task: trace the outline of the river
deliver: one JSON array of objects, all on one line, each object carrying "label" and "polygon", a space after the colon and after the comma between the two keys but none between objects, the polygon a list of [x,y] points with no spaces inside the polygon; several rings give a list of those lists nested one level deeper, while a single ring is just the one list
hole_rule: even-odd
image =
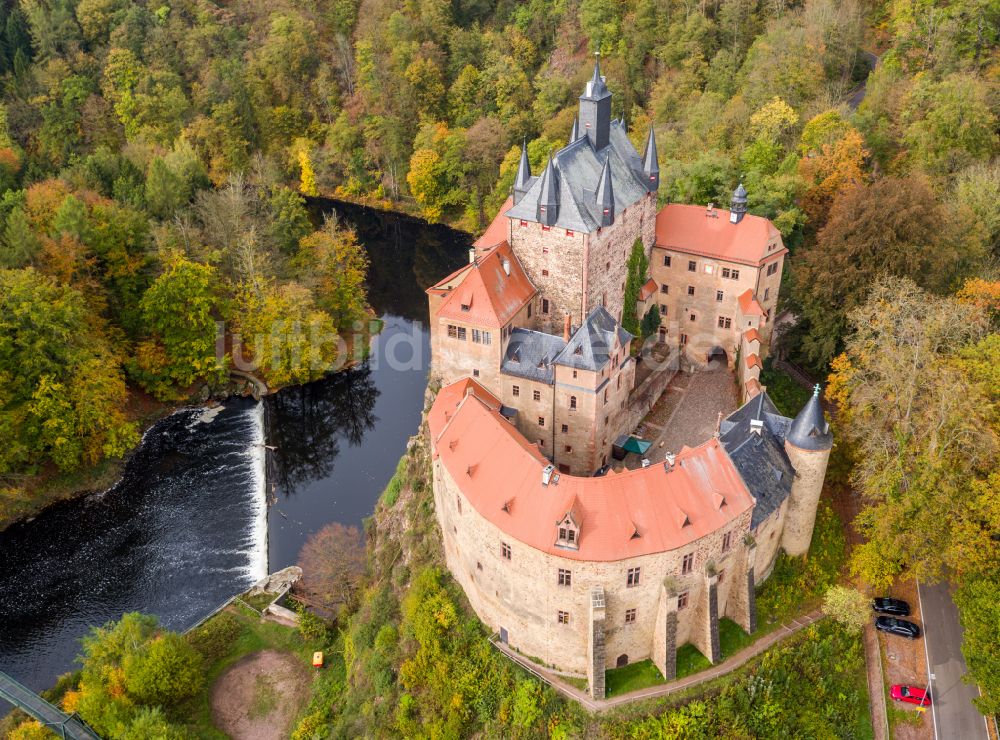
[{"label": "river", "polygon": [[109,491],[63,502],[0,533],[0,668],[36,690],[49,686],[59,674],[73,668],[81,637],[90,629],[134,610],[155,614],[171,629],[184,629],[265,574],[294,563],[306,538],[331,520],[359,526],[371,512],[420,420],[430,354],[424,288],[461,264],[469,243],[468,235],[401,215],[320,199],[310,200],[314,214],[333,208],[356,229],[370,256],[369,301],[386,323],[366,364],[305,386],[285,389],[259,402],[230,398],[218,414],[205,414],[203,409],[182,409],[151,427],[120,479]]}]

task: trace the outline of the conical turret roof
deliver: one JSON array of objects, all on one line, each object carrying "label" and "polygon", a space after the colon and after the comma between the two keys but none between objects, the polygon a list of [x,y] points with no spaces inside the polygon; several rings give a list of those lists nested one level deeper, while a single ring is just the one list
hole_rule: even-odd
[{"label": "conical turret roof", "polygon": [[585,89],[584,97],[595,99],[599,99],[611,94],[608,89],[601,73],[599,55],[597,55],[593,72],[592,77],[588,82]]},{"label": "conical turret roof", "polygon": [[555,223],[558,217],[559,199],[559,189],[558,176],[551,153],[547,165],[541,176],[538,204],[537,220],[546,225],[551,225]]},{"label": "conical turret roof", "polygon": [[578,118],[574,118],[573,124],[569,138],[568,144],[571,144],[579,138],[579,123]]},{"label": "conical turret roof", "polygon": [[653,126],[650,126],[643,158],[643,171],[646,175],[659,173],[658,158]]},{"label": "conical turret roof", "polygon": [[530,164],[528,159],[526,143],[522,143],[519,164],[514,184],[514,188],[525,190],[529,187],[531,176]]},{"label": "conical turret roof", "polygon": [[832,434],[825,418],[820,398],[820,386],[817,384],[812,395],[791,423],[786,434],[786,441],[797,448],[816,451],[827,450],[832,447]]}]

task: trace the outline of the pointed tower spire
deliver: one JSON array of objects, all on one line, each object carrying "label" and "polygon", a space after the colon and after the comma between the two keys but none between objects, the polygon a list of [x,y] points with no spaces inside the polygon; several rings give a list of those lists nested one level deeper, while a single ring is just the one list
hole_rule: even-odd
[{"label": "pointed tower spire", "polygon": [[513,187],[513,202],[516,205],[526,192],[530,189],[531,181],[531,172],[527,154],[526,139],[522,144],[519,164]]},{"label": "pointed tower spire", "polygon": [[828,450],[832,447],[832,435],[828,424],[825,419],[820,396],[820,387],[818,383],[814,388],[814,392],[790,425],[786,434],[786,442],[800,449],[813,451]]},{"label": "pointed tower spire", "polygon": [[586,135],[595,151],[602,151],[609,143],[612,103],[612,96],[606,85],[600,69],[599,53],[596,59],[592,78],[587,82],[584,93],[580,98],[579,118],[579,132],[581,136]]},{"label": "pointed tower spire", "polygon": [[747,193],[741,181],[734,193],[731,201],[730,216],[730,222],[737,225],[743,218],[747,211],[747,204],[748,202]]},{"label": "pointed tower spire", "polygon": [[551,226],[555,224],[558,218],[559,202],[559,190],[558,175],[550,152],[548,163],[541,177],[536,216],[537,221],[546,226]]},{"label": "pointed tower spire", "polygon": [[579,122],[578,118],[574,118],[573,124],[569,138],[568,144],[571,144],[576,141],[579,137]]},{"label": "pointed tower spire", "polygon": [[602,227],[610,226],[614,223],[615,211],[615,206],[609,156],[605,159],[601,174],[596,189],[596,203],[600,212],[599,222]]},{"label": "pointed tower spire", "polygon": [[649,130],[645,150],[643,157],[643,173],[646,179],[647,189],[651,192],[657,192],[659,184],[659,173],[658,158],[653,127],[651,123]]}]

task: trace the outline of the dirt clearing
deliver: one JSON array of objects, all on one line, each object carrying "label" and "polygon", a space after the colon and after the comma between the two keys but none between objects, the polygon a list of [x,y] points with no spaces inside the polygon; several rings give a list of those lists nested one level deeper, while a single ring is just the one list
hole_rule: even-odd
[{"label": "dirt clearing", "polygon": [[213,688],[211,701],[214,724],[234,740],[282,740],[289,736],[292,722],[308,698],[312,676],[308,668],[294,655],[274,650],[266,650],[246,656],[230,667],[217,681]]}]

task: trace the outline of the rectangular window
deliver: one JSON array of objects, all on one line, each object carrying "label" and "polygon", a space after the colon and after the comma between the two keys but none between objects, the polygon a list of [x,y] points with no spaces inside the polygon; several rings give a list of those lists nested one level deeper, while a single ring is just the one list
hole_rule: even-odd
[{"label": "rectangular window", "polygon": [[485,345],[491,345],[491,332],[487,331],[482,331],[482,343]]},{"label": "rectangular window", "polygon": [[659,312],[661,316],[666,316],[668,312],[668,307],[665,305],[661,304],[659,307]]},{"label": "rectangular window", "polygon": [[513,385],[511,391],[512,389],[512,396],[515,397],[519,397],[519,393],[520,391],[519,386],[515,385]]},{"label": "rectangular window", "polygon": [[729,551],[731,547],[731,532],[728,532],[723,535],[722,544],[722,551],[725,552]]},{"label": "rectangular window", "polygon": [[738,280],[740,275],[739,270],[735,269],[734,268],[731,272],[732,279],[737,280]]},{"label": "rectangular window", "polygon": [[777,272],[778,267],[778,263],[774,262],[769,265],[768,266],[766,274],[769,276]]},{"label": "rectangular window", "polygon": [[532,315],[532,306],[530,302],[527,306],[527,318],[531,319]]},{"label": "rectangular window", "polygon": [[571,586],[571,571],[566,569],[558,569],[558,586]]},{"label": "rectangular window", "polygon": [[625,624],[631,624],[635,623],[636,619],[636,614],[637,610],[633,608],[634,609],[627,609],[625,612],[625,616],[624,620]]},{"label": "rectangular window", "polygon": [[549,313],[549,303],[548,299],[542,299],[542,313],[546,314]]},{"label": "rectangular window", "polygon": [[629,568],[627,572],[627,587],[631,587],[639,585],[640,581],[640,567],[636,567],[632,568]]},{"label": "rectangular window", "polygon": [[566,236],[568,237],[572,237],[574,236],[574,232],[571,230],[567,229],[566,232]]},{"label": "rectangular window", "polygon": [[727,279],[731,277],[731,272],[729,268],[722,268],[721,273],[722,278],[727,278]]},{"label": "rectangular window", "polygon": [[720,290],[716,290],[716,300],[720,302],[723,301],[724,296],[724,292]]},{"label": "rectangular window", "polygon": [[688,605],[688,600],[689,592],[684,592],[678,595],[678,609],[685,609]]},{"label": "rectangular window", "polygon": [[474,328],[472,331],[472,341],[475,343],[481,343],[482,337],[480,330]]},{"label": "rectangular window", "polygon": [[467,339],[467,329],[464,327],[457,327],[457,339],[464,341]]},{"label": "rectangular window", "polygon": [[572,453],[572,447],[568,445],[567,444],[564,448],[564,451],[567,453]]},{"label": "rectangular window", "polygon": [[538,417],[538,424],[541,428],[545,426],[545,418],[543,417]]},{"label": "rectangular window", "polygon": [[731,318],[719,316],[718,319],[718,327],[726,329],[731,328]]},{"label": "rectangular window", "polygon": [[546,269],[544,269],[540,272],[542,272],[542,276],[545,277],[549,276],[549,271]]},{"label": "rectangular window", "polygon": [[687,295],[690,296],[694,296],[695,292],[695,290],[694,286],[688,286],[687,289]]},{"label": "rectangular window", "polygon": [[540,401],[540,391],[538,390],[534,390],[533,393],[533,400],[536,402]]},{"label": "rectangular window", "polygon": [[525,227],[529,224],[528,223],[526,220],[522,219],[519,222],[519,226],[521,227]]},{"label": "rectangular window", "polygon": [[456,507],[459,514],[463,513],[462,512],[462,504],[460,496],[459,497],[456,493]]},{"label": "rectangular window", "polygon": [[668,267],[672,266],[671,265],[671,256],[669,255],[664,255],[663,260],[663,266]]},{"label": "rectangular window", "polygon": [[577,397],[575,396],[570,396],[569,403],[569,408],[572,409],[577,409]]},{"label": "rectangular window", "polygon": [[543,254],[547,254],[549,253],[549,249],[547,246],[543,246],[542,248],[542,252]]},{"label": "rectangular window", "polygon": [[568,433],[569,430],[568,425],[562,423],[561,428],[562,433]]},{"label": "rectangular window", "polygon": [[480,377],[480,373],[479,369],[473,369],[473,377],[477,377],[476,378]]},{"label": "rectangular window", "polygon": [[567,541],[571,543],[575,543],[575,534],[576,534],[575,530],[569,528],[568,533]]},{"label": "rectangular window", "polygon": [[682,575],[688,574],[692,573],[694,560],[694,555],[695,554],[691,553],[684,556],[682,562]]},{"label": "rectangular window", "polygon": [[660,286],[660,292],[663,294],[668,294],[669,292],[669,285],[665,284],[664,284]]},{"label": "rectangular window", "polygon": [[457,338],[457,327],[454,325],[448,325],[447,329],[448,337],[451,338]]},{"label": "rectangular window", "polygon": [[712,265],[705,265],[704,268],[704,273],[707,274],[712,274],[714,270],[714,266]]},{"label": "rectangular window", "polygon": [[557,615],[558,623],[563,624],[569,624],[570,618],[569,613],[564,611],[558,611]]},{"label": "rectangular window", "polygon": [[680,333],[680,344],[683,345],[687,344],[688,340],[688,336],[686,334],[682,333],[681,335]]},{"label": "rectangular window", "polygon": [[769,297],[769,288],[765,288],[763,299],[765,301],[767,301]]},{"label": "rectangular window", "polygon": [[501,542],[501,554],[504,559],[511,560],[512,552],[509,543]]},{"label": "rectangular window", "polygon": [[697,268],[697,262],[692,260],[688,262],[688,271],[692,272],[696,272]]},{"label": "rectangular window", "polygon": [[550,231],[551,227],[546,225],[542,225],[542,232],[543,230],[545,232]]},{"label": "rectangular window", "polygon": [[696,314],[692,313],[691,313],[689,318],[691,322],[695,322],[696,320]]}]

